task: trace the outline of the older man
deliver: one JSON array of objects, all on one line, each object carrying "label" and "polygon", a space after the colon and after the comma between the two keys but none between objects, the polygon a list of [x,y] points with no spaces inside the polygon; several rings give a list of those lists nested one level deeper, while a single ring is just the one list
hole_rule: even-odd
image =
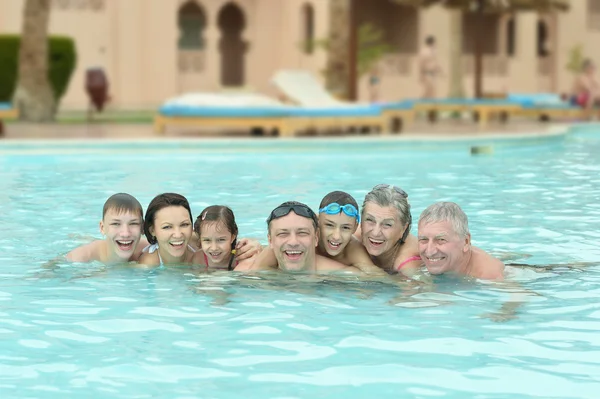
[{"label": "older man", "polygon": [[[318,244],[318,219],[315,213],[305,204],[293,201],[289,201],[280,205],[273,210],[267,219],[268,229],[268,238],[270,247],[273,251],[278,263],[278,269],[285,271],[311,273],[334,271],[356,271],[356,269],[347,266],[328,258],[316,254],[316,248]],[[269,269],[269,266],[261,265],[259,256],[252,266],[241,269],[237,267],[236,271]]]},{"label": "older man", "polygon": [[429,272],[435,275],[447,273],[451,273],[483,279],[500,280],[504,279],[504,264],[484,251],[471,245],[471,237],[468,227],[468,220],[466,215],[457,204],[450,202],[438,202],[425,209],[420,216],[418,224],[418,242],[420,256]]}]

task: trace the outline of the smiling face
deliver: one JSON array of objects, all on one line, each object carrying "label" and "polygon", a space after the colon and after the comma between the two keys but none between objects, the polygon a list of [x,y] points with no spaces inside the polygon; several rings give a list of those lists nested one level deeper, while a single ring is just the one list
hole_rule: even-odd
[{"label": "smiling face", "polygon": [[282,270],[293,271],[304,271],[309,270],[315,267],[315,255],[318,237],[312,220],[308,218],[300,216],[291,211],[285,216],[271,220],[269,227],[269,245],[273,250],[278,262],[279,266]]},{"label": "smiling face", "polygon": [[338,214],[334,215],[323,213],[319,214],[319,248],[333,258],[343,252],[345,248],[352,238],[353,233],[355,232],[358,226],[356,219],[347,215],[342,212]]},{"label": "smiling face", "polygon": [[134,253],[137,245],[140,241],[142,229],[142,219],[140,214],[136,212],[124,211],[119,211],[113,208],[107,210],[102,221],[100,223],[100,230],[102,234],[106,236],[106,240],[108,244],[110,253],[110,258],[117,260],[128,261]]},{"label": "smiling face", "polygon": [[398,210],[391,206],[383,207],[370,202],[364,205],[363,214],[363,218],[361,222],[361,237],[363,245],[371,256],[380,256],[394,249],[395,245],[399,242],[408,226],[400,221]]},{"label": "smiling face", "polygon": [[210,264],[209,266],[220,266],[227,265],[230,259],[232,252],[232,243],[237,237],[231,233],[223,223],[217,222],[203,222],[201,228],[200,245],[205,254],[206,254]]},{"label": "smiling face", "polygon": [[428,270],[432,274],[440,274],[448,272],[455,272],[465,265],[468,260],[468,254],[470,250],[470,235],[463,237],[456,233],[449,221],[429,223],[421,222],[418,227],[418,242],[420,255]]},{"label": "smiling face", "polygon": [[158,244],[161,255],[164,259],[173,262],[180,261],[186,253],[187,247],[189,240],[192,235],[192,222],[189,215],[189,211],[184,206],[167,206],[156,212],[153,225],[150,228],[150,233],[155,236]]}]

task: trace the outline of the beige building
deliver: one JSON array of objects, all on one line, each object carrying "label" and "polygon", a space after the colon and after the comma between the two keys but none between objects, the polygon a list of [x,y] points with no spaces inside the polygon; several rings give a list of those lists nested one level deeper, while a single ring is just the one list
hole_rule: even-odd
[{"label": "beige building", "polygon": [[[165,99],[185,92],[221,90],[226,87],[240,87],[269,94],[276,94],[269,81],[275,70],[282,68],[303,68],[321,76],[326,60],[325,51],[302,46],[307,38],[325,38],[328,31],[328,0],[52,0],[50,33],[73,36],[76,40],[78,55],[77,67],[62,103],[63,108],[85,108],[88,100],[83,87],[87,67],[102,66],[110,79],[111,108],[155,108]],[[572,0],[571,10],[567,13],[544,15],[528,12],[511,15],[489,15],[485,22],[484,90],[494,92],[568,92],[573,75],[566,69],[571,49],[582,44],[585,55],[600,62],[599,46],[593,43],[600,43],[600,0]],[[395,50],[381,61],[381,100],[392,100],[418,96],[420,91],[417,75],[417,54],[426,35],[437,37],[440,60],[445,71],[449,70],[450,13],[440,6],[418,11],[396,5],[387,0],[357,0],[359,22],[372,22],[384,29],[386,40]],[[20,33],[24,0],[0,0],[0,33]],[[468,94],[472,93],[474,18],[468,14],[463,18],[464,82]],[[359,97],[368,100],[368,78],[362,77],[359,87]],[[439,80],[438,93],[445,96],[450,85],[447,77]]]}]

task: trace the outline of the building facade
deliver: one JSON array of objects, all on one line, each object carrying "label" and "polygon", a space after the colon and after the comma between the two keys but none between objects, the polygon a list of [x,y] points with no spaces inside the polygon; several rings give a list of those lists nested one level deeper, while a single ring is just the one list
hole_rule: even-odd
[{"label": "building facade", "polygon": [[[213,91],[235,88],[276,95],[269,79],[277,69],[302,68],[323,76],[327,56],[324,49],[306,44],[327,37],[330,16],[327,0],[52,0],[50,33],[75,37],[78,57],[77,66],[61,106],[68,109],[84,109],[88,102],[84,83],[86,68],[100,66],[106,71],[110,84],[111,108],[132,109],[155,108],[166,99],[186,92]],[[512,15],[485,15],[484,92],[564,92],[570,89],[574,75],[566,68],[573,50],[580,45],[585,56],[600,62],[599,46],[600,40],[600,0],[572,0],[571,10],[565,13],[547,14],[523,12]],[[450,52],[450,12],[440,6],[419,10],[397,5],[387,0],[358,0],[358,23],[370,23],[381,28],[386,42],[393,50],[380,61],[381,84],[380,95],[381,100],[393,100],[418,96],[420,92],[417,67],[417,55],[426,35],[437,37],[439,59],[445,71],[449,72]],[[473,93],[473,41],[476,23],[474,15],[467,13],[463,15],[463,44],[464,86],[468,95]],[[20,33],[24,0],[0,0],[0,33]],[[359,81],[359,96],[362,101],[369,99],[368,78],[364,75]],[[438,92],[442,97],[449,91],[448,73],[438,81]]]}]

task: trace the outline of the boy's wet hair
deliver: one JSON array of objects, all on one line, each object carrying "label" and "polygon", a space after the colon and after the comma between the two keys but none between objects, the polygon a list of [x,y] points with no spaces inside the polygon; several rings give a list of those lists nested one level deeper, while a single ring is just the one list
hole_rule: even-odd
[{"label": "boy's wet hair", "polygon": [[156,244],[157,240],[150,232],[150,228],[153,224],[155,219],[156,213],[167,207],[174,206],[182,206],[188,211],[191,223],[193,219],[189,203],[185,197],[179,194],[173,193],[165,193],[157,195],[148,206],[144,220],[144,233],[147,239],[150,244]]},{"label": "boy's wet hair", "polygon": [[135,214],[139,214],[141,220],[143,217],[143,209],[141,205],[138,200],[134,197],[126,193],[117,193],[108,198],[103,207],[102,220],[106,214],[110,210],[114,210],[118,213],[130,212]]},{"label": "boy's wet hair", "polygon": [[321,209],[332,203],[336,203],[342,206],[347,204],[354,206],[358,211],[359,207],[357,201],[349,194],[345,192],[341,191],[333,191],[326,195],[322,200],[318,208]]},{"label": "boy's wet hair", "polygon": [[[236,237],[231,244],[231,250],[233,251],[236,247],[237,243],[238,229],[233,211],[229,207],[220,205],[213,205],[204,209],[196,219],[194,226],[194,230],[200,239],[202,228],[202,224],[207,223],[222,223],[232,235]],[[231,271],[234,256],[231,256],[228,268]],[[199,246],[201,248],[201,240]]]}]

